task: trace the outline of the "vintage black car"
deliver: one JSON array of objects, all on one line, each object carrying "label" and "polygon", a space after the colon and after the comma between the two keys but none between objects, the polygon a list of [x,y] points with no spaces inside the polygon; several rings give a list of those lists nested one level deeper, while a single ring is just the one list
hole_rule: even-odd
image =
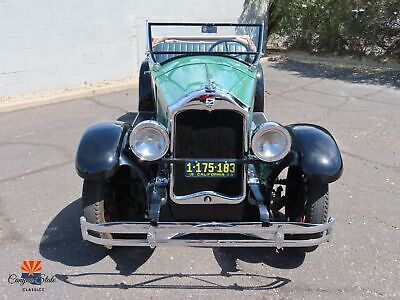
[{"label": "vintage black car", "polygon": [[178,245],[208,247],[295,247],[303,251],[310,251],[331,238],[333,218],[328,218],[328,184],[337,180],[341,175],[343,166],[340,152],[332,135],[325,128],[310,124],[282,125],[269,119],[264,112],[264,80],[260,60],[263,42],[263,24],[206,24],[148,23],[148,45],[147,58],[141,65],[139,81],[139,105],[134,120],[97,123],[88,128],[81,139],[76,158],[76,171],[84,180],[82,197],[83,215],[80,219],[83,239],[106,246],[137,246]]}]

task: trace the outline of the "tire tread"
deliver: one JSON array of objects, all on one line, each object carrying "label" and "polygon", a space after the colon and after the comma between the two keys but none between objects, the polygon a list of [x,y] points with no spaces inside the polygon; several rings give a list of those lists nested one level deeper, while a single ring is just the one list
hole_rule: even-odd
[{"label": "tire tread", "polygon": [[[105,195],[104,191],[105,187],[105,182],[98,180],[84,180],[83,186],[82,197],[82,206],[83,214],[86,219],[88,223],[98,224],[105,223],[105,212],[104,201]],[[109,233],[101,233],[99,234],[89,231],[90,234],[94,236],[108,239],[112,239],[112,235]],[[105,247],[109,249],[111,247]]]}]

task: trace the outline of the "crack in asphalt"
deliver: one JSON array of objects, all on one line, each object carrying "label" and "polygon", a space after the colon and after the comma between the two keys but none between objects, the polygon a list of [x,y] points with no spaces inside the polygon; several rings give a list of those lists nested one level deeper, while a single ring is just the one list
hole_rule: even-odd
[{"label": "crack in asphalt", "polygon": [[400,108],[400,104],[399,104],[384,102],[376,100],[368,99],[364,98],[364,96],[362,97],[355,97],[355,98],[360,100],[362,101],[374,103],[383,104],[396,107],[396,108]]},{"label": "crack in asphalt", "polygon": [[375,289],[367,288],[357,285],[353,285],[355,286],[332,289],[322,288],[314,288],[296,289],[307,292],[328,293],[336,293],[334,294],[340,293],[342,294],[347,293],[354,291],[353,292],[357,289],[367,294],[377,296],[383,298],[395,299],[395,298],[382,291]]},{"label": "crack in asphalt", "polygon": [[327,110],[326,114],[326,118],[327,117],[333,113],[338,111],[337,110],[345,112],[366,112],[374,110],[372,109],[343,109],[343,106],[347,105],[349,101],[350,101],[352,97],[351,96],[347,96],[344,101],[335,105],[331,106],[326,105],[322,103],[320,103],[310,102],[304,99],[294,98],[293,98],[289,96],[285,96],[281,95],[280,97],[287,100],[292,101],[303,103],[311,105],[320,107]]},{"label": "crack in asphalt", "polygon": [[[366,187],[366,189],[363,189],[356,185],[350,185],[343,182],[337,182],[338,185],[341,185],[348,188],[349,189],[353,189],[362,193],[368,193],[369,189],[373,191],[378,192],[386,193],[388,192],[384,190],[376,187],[370,188],[368,185],[363,187]],[[400,196],[400,194],[393,191],[391,191],[391,195],[392,194],[395,196]]]},{"label": "crack in asphalt", "polygon": [[73,156],[70,152],[63,147],[59,145],[50,144],[46,143],[42,143],[26,142],[0,142],[0,147],[4,146],[13,145],[18,145],[37,146],[41,146],[46,147],[53,148],[61,152],[65,157],[69,157]]},{"label": "crack in asphalt", "polygon": [[[322,107],[320,108],[326,109],[337,108],[336,104],[334,107],[325,105],[326,104],[310,102],[306,100],[302,99],[294,98],[289,97],[291,96],[284,95],[280,95],[281,98],[291,101],[299,102],[304,104],[308,104],[313,106]],[[338,106],[342,105],[342,103],[340,104],[338,104]]]},{"label": "crack in asphalt", "polygon": [[5,233],[1,235],[0,239],[0,243],[2,244],[8,242],[16,242],[27,241],[20,232],[17,231],[14,227],[13,223],[9,217],[9,216],[5,215],[5,210],[3,206],[3,202],[1,198],[0,201],[0,220],[5,223],[5,226],[1,226],[1,227],[0,231]]},{"label": "crack in asphalt", "polygon": [[[353,96],[343,95],[333,94],[331,93],[318,90],[316,90],[304,88],[305,91],[314,92],[324,95],[332,96],[336,97],[345,98],[350,97],[357,100],[375,103],[389,105],[397,107],[395,108],[400,108],[400,104],[390,103],[364,98],[371,95],[367,94],[362,96]],[[373,92],[372,95],[374,94]]]},{"label": "crack in asphalt", "polygon": [[383,163],[371,160],[362,156],[352,153],[347,151],[341,150],[341,153],[358,159],[372,164],[379,165],[382,167],[390,169],[397,173],[400,173],[400,167],[396,166],[390,165]]},{"label": "crack in asphalt", "polygon": [[66,161],[54,164],[37,169],[28,171],[21,174],[16,175],[11,177],[5,178],[0,180],[0,184],[8,181],[12,181],[20,178],[26,176],[39,173],[41,172],[50,170],[58,168],[58,167],[67,165],[75,161],[73,160],[68,160]]},{"label": "crack in asphalt", "polygon": [[[314,83],[318,82],[323,79],[317,79],[312,81],[295,87],[291,89],[286,90],[282,92],[273,94],[269,93],[273,96],[280,95],[284,95],[291,92],[302,90],[302,89],[307,90],[305,87]],[[279,81],[278,84],[280,84]]]},{"label": "crack in asphalt", "polygon": [[381,224],[396,230],[400,230],[400,227],[393,225],[389,224],[375,216],[374,217],[364,216],[362,217],[366,218],[375,219],[377,221]]},{"label": "crack in asphalt", "polygon": [[118,110],[124,113],[128,113],[129,111],[117,106],[115,106],[103,103],[91,97],[85,97],[84,99],[89,101],[95,104],[96,104],[101,107],[105,108]]},{"label": "crack in asphalt", "polygon": [[37,246],[37,240],[30,239],[22,233],[14,228],[15,226],[8,215],[5,214],[6,209],[4,208],[2,199],[0,197],[0,222],[2,222],[0,229],[1,234],[0,237],[0,243],[2,246],[10,244],[21,243],[29,244],[33,248]]},{"label": "crack in asphalt", "polygon": [[368,97],[379,93],[387,89],[383,87],[381,88],[380,88],[377,90],[366,94],[361,97]]},{"label": "crack in asphalt", "polygon": [[[318,82],[318,80],[311,82],[283,92],[272,94],[272,97],[280,96],[281,97],[288,100],[317,106],[319,107],[328,109],[326,116],[328,117],[335,112],[334,109],[340,109],[340,111],[353,112],[362,112],[373,111],[375,108],[365,109],[343,109],[342,107],[348,104],[349,101],[354,100],[364,101],[376,103],[381,104],[392,105],[396,107],[400,107],[400,104],[390,103],[379,101],[374,100],[365,98],[366,97],[376,94],[384,90],[384,88],[382,88],[377,91],[372,92],[361,96],[356,96],[340,95],[322,91],[321,90],[307,89],[307,86],[316,82]],[[294,98],[288,96],[284,96],[285,94],[296,91],[300,91],[301,90],[317,93],[318,94],[336,97],[340,98],[344,98],[344,103],[339,103],[334,106],[329,106],[322,104],[311,102],[305,101],[304,99]]]},{"label": "crack in asphalt", "polygon": [[[340,112],[351,112],[360,111],[360,110],[344,109],[342,108],[345,106],[349,103],[352,97],[350,96],[348,96],[344,99],[343,103],[339,103],[336,105],[328,108],[328,110],[326,114],[326,118],[328,118],[333,114],[337,112],[337,110]],[[364,111],[369,111],[372,109],[364,109],[366,110],[361,110],[361,111],[366,112]]]},{"label": "crack in asphalt", "polygon": [[[332,114],[336,112],[337,111],[334,111],[339,109],[343,111],[342,107],[348,103],[349,99],[346,98],[344,102],[338,104],[333,106],[328,106],[324,104],[314,103],[316,102],[310,102],[303,99],[295,99],[288,96],[280,95],[280,97],[289,101],[293,101],[301,103],[319,107],[326,110],[321,117],[314,119],[314,122],[322,121],[323,119],[328,118]],[[351,112],[351,109],[347,111]]]},{"label": "crack in asphalt", "polygon": [[286,90],[286,91],[274,94],[272,95],[274,96],[278,95],[282,95],[295,91],[303,90],[306,91],[318,93],[324,95],[343,98],[349,98],[357,99],[357,100],[370,102],[394,106],[400,108],[400,104],[384,102],[365,98],[373,95],[383,91],[386,89],[384,88],[380,88],[379,90],[368,93],[362,96],[352,96],[335,94],[320,90],[309,89],[306,87],[323,79],[319,79],[296,87],[295,88]]},{"label": "crack in asphalt", "polygon": [[378,296],[383,298],[387,298],[394,299],[396,298],[392,297],[385,293],[378,290],[366,288],[359,286],[355,286],[359,289],[364,292],[368,294],[373,294],[374,296]]}]

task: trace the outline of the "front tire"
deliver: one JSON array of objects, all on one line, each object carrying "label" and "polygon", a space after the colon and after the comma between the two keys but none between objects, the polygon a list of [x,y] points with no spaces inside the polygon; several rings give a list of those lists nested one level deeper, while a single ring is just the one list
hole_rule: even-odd
[{"label": "front tire", "polygon": [[[327,222],[328,218],[329,196],[329,191],[328,184],[305,180],[301,173],[297,170],[291,169],[288,173],[288,183],[286,192],[287,198],[287,204],[285,209],[286,215],[286,219],[289,221],[293,221],[316,224],[323,224]],[[316,250],[319,246],[313,246],[309,247],[304,247],[296,248],[300,251],[305,252],[311,252]],[[312,235],[301,236],[301,238],[318,238],[323,235],[319,233],[311,234]]]},{"label": "front tire", "polygon": [[328,215],[329,199],[328,184],[314,183],[308,183],[307,187],[308,189],[307,195],[308,199],[307,200],[308,202],[305,211],[305,215],[307,223],[320,224],[327,223]]},{"label": "front tire", "polygon": [[[105,204],[107,183],[103,180],[84,180],[83,186],[82,199],[82,204],[83,214],[87,221],[87,222],[95,224],[101,224],[107,222],[108,218],[106,212],[106,208]],[[100,234],[90,231],[89,232],[91,235],[105,239],[112,239],[112,235],[109,233],[100,233]],[[112,248],[109,246],[104,246],[108,249]]]}]

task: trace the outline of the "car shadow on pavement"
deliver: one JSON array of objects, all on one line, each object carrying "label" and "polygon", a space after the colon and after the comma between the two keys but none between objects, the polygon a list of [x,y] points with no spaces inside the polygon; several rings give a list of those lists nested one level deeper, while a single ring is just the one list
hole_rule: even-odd
[{"label": "car shadow on pavement", "polygon": [[273,68],[295,72],[300,76],[319,79],[323,78],[337,80],[346,81],[352,83],[380,85],[384,85],[394,87],[400,89],[400,81],[399,70],[382,70],[378,68],[362,69],[355,67],[337,67],[323,64],[313,63],[305,63],[286,60],[288,61],[279,61],[270,65]]},{"label": "car shadow on pavement", "polygon": [[228,277],[222,276],[219,274],[177,273],[134,273],[128,279],[121,278],[120,274],[114,273],[100,273],[62,274],[56,274],[55,276],[58,280],[76,287],[91,288],[114,289],[166,289],[209,290],[234,290],[238,291],[255,290],[267,290],[279,288],[291,282],[289,279],[276,276],[266,276],[257,274],[241,273],[235,273]]},{"label": "car shadow on pavement", "polygon": [[59,262],[65,265],[72,266],[85,266],[93,264],[108,256],[115,261],[117,270],[123,275],[128,275],[132,273],[149,259],[153,251],[149,248],[115,248],[111,252],[102,247],[82,240],[79,219],[81,215],[81,199],[77,199],[61,211],[50,223],[43,234],[39,247],[40,254],[45,258],[49,260]]},{"label": "car shadow on pavement", "polygon": [[238,260],[249,263],[256,264],[262,263],[271,267],[282,269],[293,269],[301,266],[305,258],[305,253],[300,252],[293,249],[276,250],[275,248],[214,248],[213,251],[214,256],[221,269],[221,274],[223,275],[230,276],[232,272],[240,271],[237,266]]},{"label": "car shadow on pavement", "polygon": [[[142,288],[181,289],[240,290],[266,290],[279,288],[291,282],[290,279],[277,276],[267,276],[245,272],[237,272],[228,266],[232,260],[239,259],[251,262],[268,261],[269,257],[256,251],[256,255],[244,254],[250,252],[245,249],[224,249],[214,250],[215,256],[223,271],[217,274],[209,273],[200,274],[196,273],[140,273],[135,271],[151,257],[153,251],[149,248],[115,247],[110,251],[104,248],[82,240],[79,219],[81,212],[81,199],[77,199],[62,210],[50,223],[43,234],[39,247],[40,254],[46,259],[70,266],[86,266],[94,264],[109,256],[116,264],[116,272],[105,273],[101,272],[95,273],[88,272],[77,274],[56,274],[56,278],[64,283],[79,287],[90,288],[110,288],[125,289]],[[256,277],[256,281],[248,279]],[[228,271],[233,273],[227,276]],[[277,261],[282,258],[276,257]]]}]

